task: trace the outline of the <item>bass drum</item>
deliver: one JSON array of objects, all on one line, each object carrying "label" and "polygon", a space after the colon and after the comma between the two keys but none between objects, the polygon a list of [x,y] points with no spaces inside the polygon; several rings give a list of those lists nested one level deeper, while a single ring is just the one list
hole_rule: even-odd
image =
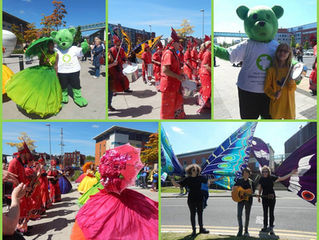
[{"label": "bass drum", "polygon": [[307,72],[307,68],[304,64],[300,63],[298,63],[294,65],[290,75],[292,79],[296,81],[296,82],[300,82],[301,81],[303,77],[305,77]]}]

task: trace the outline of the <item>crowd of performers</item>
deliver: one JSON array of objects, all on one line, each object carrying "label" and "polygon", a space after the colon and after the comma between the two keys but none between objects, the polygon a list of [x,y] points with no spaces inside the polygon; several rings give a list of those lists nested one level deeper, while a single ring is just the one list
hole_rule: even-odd
[{"label": "crowd of performers", "polygon": [[[257,184],[250,179],[251,171],[248,167],[242,170],[242,177],[237,180],[232,188],[233,200],[237,202],[237,217],[239,230],[237,235],[238,237],[242,236],[249,237],[248,229],[250,217],[250,213],[253,202],[253,194],[257,188],[258,192],[257,196],[258,202],[262,201],[263,215],[263,228],[261,229],[261,233],[275,235],[274,230],[274,212],[276,201],[276,195],[274,189],[274,183],[284,181],[298,172],[295,169],[285,176],[279,177],[271,174],[271,169],[267,166],[263,166],[261,170],[261,175]],[[192,231],[192,236],[196,236],[196,225],[195,216],[197,212],[198,217],[199,233],[206,234],[210,232],[204,228],[203,219],[203,210],[206,208],[209,195],[209,184],[222,179],[224,177],[216,178],[201,175],[201,167],[196,164],[190,164],[185,170],[187,176],[177,183],[173,177],[171,177],[172,184],[176,187],[182,188],[186,187],[189,193],[187,202],[190,213],[190,217],[193,233]],[[245,209],[245,224],[243,225],[242,217],[244,207]]]},{"label": "crowd of performers", "polygon": [[[62,171],[57,169],[57,161],[53,159],[50,162],[50,167],[46,170],[46,164],[43,158],[32,154],[27,145],[24,143],[22,148],[19,149],[18,152],[14,153],[14,157],[8,164],[4,164],[3,170],[4,170],[4,197],[3,201],[8,205],[8,211],[4,210],[3,219],[4,226],[3,231],[4,239],[14,236],[14,239],[24,239],[22,235],[28,235],[30,229],[27,224],[31,220],[35,221],[41,218],[46,212],[53,204],[61,201],[61,192],[66,193],[70,191],[72,187],[72,185]],[[19,192],[17,200],[17,192]],[[12,188],[13,190],[11,195]]]},{"label": "crowd of performers", "polygon": [[[178,36],[172,27],[171,39],[165,47],[160,40],[156,47],[156,51],[152,54],[150,47],[145,42],[144,51],[141,56],[142,64],[142,79],[145,84],[152,85],[150,80],[154,77],[157,91],[161,92],[161,106],[160,119],[182,119],[186,117],[184,110],[184,105],[183,88],[182,83],[185,81],[192,81],[197,84],[198,96],[197,102],[200,107],[197,112],[200,113],[205,109],[211,109],[211,41],[210,37],[206,36],[198,51],[198,42],[191,37],[183,47],[184,39]],[[132,92],[129,89],[129,80],[123,73],[123,64],[128,63],[135,62],[136,58],[132,52],[127,58],[121,44],[121,40],[114,34],[113,39],[114,46],[110,48],[108,53],[109,69],[109,86],[108,107],[109,111],[116,111],[112,105],[112,98],[119,92]]]}]

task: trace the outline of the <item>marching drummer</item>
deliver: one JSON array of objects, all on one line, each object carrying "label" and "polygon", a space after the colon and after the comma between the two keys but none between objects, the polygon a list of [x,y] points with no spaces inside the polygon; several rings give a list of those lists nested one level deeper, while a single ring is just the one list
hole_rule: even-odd
[{"label": "marching drummer", "polygon": [[185,118],[185,114],[183,104],[183,97],[181,89],[181,83],[185,78],[182,73],[179,59],[176,51],[180,48],[179,38],[174,29],[172,27],[171,38],[172,38],[169,43],[169,47],[163,53],[161,61],[161,73],[160,90],[162,95],[161,100],[161,114],[160,112],[161,119],[180,119]]},{"label": "marching drummer", "polygon": [[[149,76],[149,67],[151,67],[152,61],[152,54],[150,48],[146,42],[145,46],[145,50],[142,55],[141,57],[143,61],[142,66],[142,72],[143,80],[145,84],[151,85],[150,79],[151,81],[151,76]],[[146,75],[147,75],[147,80],[146,78],[145,74]],[[147,74],[146,73],[147,71]]]},{"label": "marching drummer", "polygon": [[161,62],[163,47],[162,43],[159,41],[156,52],[154,53],[152,57],[153,67],[154,74],[155,80],[155,85],[158,91],[159,91],[160,79]]},{"label": "marching drummer", "polygon": [[[117,68],[118,74],[121,74],[123,69],[123,64],[127,62],[128,63],[129,63],[127,58],[126,57],[124,49],[121,46],[121,40],[115,35],[113,35],[113,42],[115,46],[111,47],[109,51],[112,56],[112,57],[118,64]],[[120,84],[122,87],[122,91],[127,92],[131,92],[133,91],[129,89],[129,81],[125,75],[121,76],[121,79],[125,79],[125,82],[121,81]]]}]

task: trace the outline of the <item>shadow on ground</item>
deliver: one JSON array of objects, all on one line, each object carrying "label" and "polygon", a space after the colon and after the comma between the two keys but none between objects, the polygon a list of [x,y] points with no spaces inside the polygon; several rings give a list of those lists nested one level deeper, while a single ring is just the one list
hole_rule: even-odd
[{"label": "shadow on ground", "polygon": [[108,115],[109,117],[114,116],[122,117],[126,117],[131,116],[129,117],[135,118],[141,116],[145,114],[147,114],[151,113],[153,108],[152,106],[142,105],[143,106],[129,108],[127,109],[117,109],[117,110],[113,112],[109,112]]}]

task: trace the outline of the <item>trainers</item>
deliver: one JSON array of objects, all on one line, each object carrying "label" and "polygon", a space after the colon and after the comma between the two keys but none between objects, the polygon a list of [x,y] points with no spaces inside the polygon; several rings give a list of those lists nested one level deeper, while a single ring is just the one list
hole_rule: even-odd
[{"label": "trainers", "polygon": [[200,231],[200,233],[207,234],[210,232],[204,228],[201,228]]},{"label": "trainers", "polygon": [[263,227],[261,230],[261,232],[267,232],[267,227]]},{"label": "trainers", "polygon": [[97,79],[98,77],[97,76],[93,76],[93,78]]},{"label": "trainers", "polygon": [[191,237],[195,237],[196,235],[196,230],[193,230],[192,235],[191,233]]},{"label": "trainers", "polygon": [[108,108],[109,111],[116,111],[116,109],[114,107],[110,106]]},{"label": "trainers", "polygon": [[245,231],[244,235],[245,237],[249,237],[250,236],[248,232],[249,231]]},{"label": "trainers", "polygon": [[242,231],[239,230],[237,234],[237,237],[241,237],[242,235]]}]

